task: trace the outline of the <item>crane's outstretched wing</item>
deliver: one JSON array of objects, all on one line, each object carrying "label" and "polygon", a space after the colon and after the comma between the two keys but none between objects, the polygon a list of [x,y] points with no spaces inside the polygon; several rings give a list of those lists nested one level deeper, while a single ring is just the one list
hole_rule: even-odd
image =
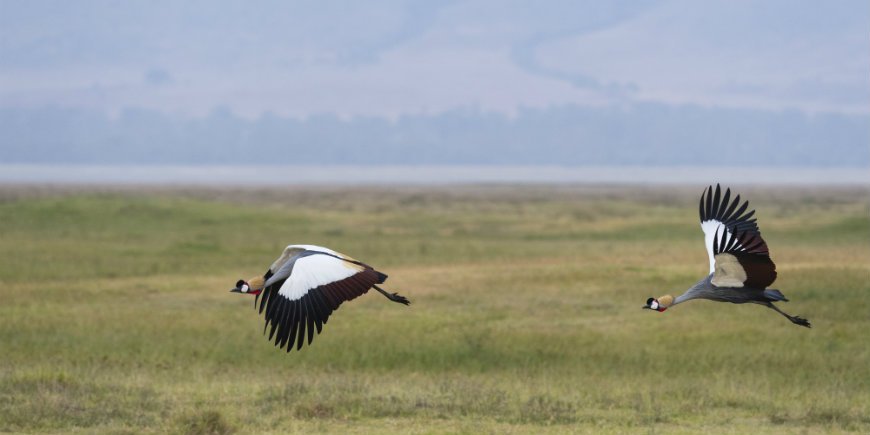
[{"label": "crane's outstretched wing", "polygon": [[721,193],[720,185],[716,184],[715,192],[710,185],[704,192],[700,200],[699,211],[701,227],[705,235],[705,244],[708,254],[710,269],[709,273],[713,273],[715,265],[713,246],[716,242],[716,235],[722,226],[729,236],[736,232],[743,232],[759,234],[760,240],[760,233],[756,221],[753,217],[755,210],[746,211],[749,205],[748,201],[744,201],[741,206],[739,194],[732,201],[730,189],[726,189],[724,197]]},{"label": "crane's outstretched wing", "polygon": [[269,329],[269,340],[274,339],[275,345],[290,351],[296,344],[296,350],[301,349],[307,335],[308,345],[312,343],[315,329],[319,333],[331,314],[345,301],[351,300],[365,293],[374,285],[384,281],[387,276],[366,265],[336,252],[313,246],[305,247],[319,250],[304,249],[293,254],[266,282],[259,303],[259,311],[266,314],[264,330]]},{"label": "crane's outstretched wing", "polygon": [[759,234],[747,231],[730,234],[722,226],[722,231],[716,231],[714,235],[714,242],[711,247],[715,261],[715,266],[711,283],[718,287],[764,289],[775,281],[777,274],[775,265],[770,258],[766,244]]}]

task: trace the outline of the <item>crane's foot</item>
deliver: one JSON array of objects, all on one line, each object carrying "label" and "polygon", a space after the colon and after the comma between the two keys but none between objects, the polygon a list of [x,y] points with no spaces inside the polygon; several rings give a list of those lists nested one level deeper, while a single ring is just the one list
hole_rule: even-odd
[{"label": "crane's foot", "polygon": [[792,323],[809,328],[811,328],[811,326],[810,322],[806,319],[796,316],[791,316],[793,317],[789,317],[789,319]]},{"label": "crane's foot", "polygon": [[390,300],[397,303],[400,303],[407,306],[410,305],[410,301],[406,298],[396,293],[391,293],[387,292],[379,287],[375,285],[374,288]]},{"label": "crane's foot", "polygon": [[392,301],[406,305],[410,305],[410,301],[406,298],[396,293],[388,293],[390,294],[385,294],[386,297]]}]

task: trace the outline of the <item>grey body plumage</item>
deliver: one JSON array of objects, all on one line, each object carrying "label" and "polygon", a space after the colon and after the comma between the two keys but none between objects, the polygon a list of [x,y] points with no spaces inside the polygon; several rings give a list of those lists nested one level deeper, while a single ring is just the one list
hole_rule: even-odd
[{"label": "grey body plumage", "polygon": [[762,289],[742,288],[720,287],[712,284],[713,274],[709,275],[694,285],[683,294],[675,298],[674,302],[671,306],[693,299],[705,299],[720,302],[727,302],[736,304],[753,303],[764,305],[769,302],[781,301],[786,302],[788,301],[780,291],[775,289]]}]

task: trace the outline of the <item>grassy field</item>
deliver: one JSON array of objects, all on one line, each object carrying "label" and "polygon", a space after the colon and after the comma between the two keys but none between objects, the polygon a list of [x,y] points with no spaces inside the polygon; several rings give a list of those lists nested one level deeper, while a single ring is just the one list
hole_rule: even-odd
[{"label": "grassy field", "polygon": [[[813,330],[797,327],[767,308],[695,301],[660,314],[640,310],[647,297],[680,292],[706,273],[707,261],[697,220],[697,200],[703,188],[500,187],[455,188],[246,190],[0,188],[0,432],[116,434],[152,433],[207,434],[311,433],[446,434],[749,434],[870,433],[870,201],[867,190],[740,189],[753,203],[780,274],[776,286],[792,300],[782,308],[812,320]],[[360,259],[391,275],[386,287],[412,299],[410,308],[391,303],[374,291],[340,308],[311,347],[287,355],[266,341],[251,297],[227,292],[237,279],[262,273],[288,242],[326,245]]]}]

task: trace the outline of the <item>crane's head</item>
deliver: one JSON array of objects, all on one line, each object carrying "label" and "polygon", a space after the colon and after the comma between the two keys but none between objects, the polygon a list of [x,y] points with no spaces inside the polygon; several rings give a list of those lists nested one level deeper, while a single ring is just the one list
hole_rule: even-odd
[{"label": "crane's head", "polygon": [[642,308],[647,309],[654,310],[660,312],[664,312],[673,302],[673,297],[669,295],[665,295],[658,298],[659,299],[650,297]]},{"label": "crane's head", "polygon": [[254,295],[258,295],[262,292],[264,283],[264,279],[261,277],[256,277],[250,279],[246,281],[241,279],[236,282],[235,288],[231,289],[230,292],[234,292]]}]

